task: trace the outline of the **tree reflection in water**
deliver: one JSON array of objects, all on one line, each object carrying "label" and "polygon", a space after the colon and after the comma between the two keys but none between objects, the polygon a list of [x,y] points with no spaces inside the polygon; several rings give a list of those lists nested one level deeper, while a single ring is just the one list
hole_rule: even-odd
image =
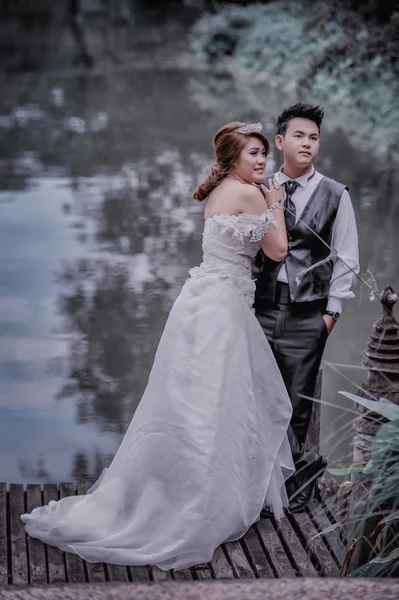
[{"label": "tree reflection in water", "polygon": [[[69,339],[69,358],[53,360],[50,367],[60,369],[65,381],[57,396],[77,403],[77,421],[84,424],[83,433],[96,428],[119,435],[124,432],[141,397],[169,309],[187,275],[188,268],[199,263],[202,225],[201,206],[191,200],[191,191],[206,164],[211,162],[210,138],[225,121],[239,119],[264,122],[267,135],[273,138],[275,118],[281,107],[296,100],[279,91],[212,73],[193,69],[147,67],[146,50],[139,57],[136,51],[122,70],[106,69],[93,73],[57,72],[49,78],[25,73],[6,81],[7,92],[1,102],[0,186],[10,192],[3,201],[12,202],[14,190],[30,189],[38,175],[59,179],[59,189],[67,177],[74,202],[62,196],[64,219],[73,226],[80,256],[63,264],[57,273],[60,286],[59,305]],[[399,215],[395,195],[397,183],[387,156],[378,162],[369,143],[355,145],[332,105],[327,106],[322,149],[317,169],[349,185],[359,225],[362,270],[369,268],[376,276],[380,288],[388,283],[397,288],[399,276],[396,243]],[[379,308],[362,296],[357,289],[357,300],[349,303],[327,350],[327,360],[359,364],[369,334],[364,324],[374,322]],[[65,448],[69,466],[74,460],[73,477],[96,476],[107,463],[113,446],[106,445],[105,439],[77,441],[72,450]],[[48,470],[34,460],[21,465],[27,480]],[[342,389],[342,382],[325,378],[326,399],[336,403],[336,389]],[[163,40],[151,45],[151,62],[156,49],[163,58],[167,49]],[[268,161],[268,169],[278,168],[280,157],[275,151]],[[140,32],[148,45],[148,28]],[[161,31],[151,20],[151,31]],[[54,202],[60,201],[55,188]],[[63,475],[51,473],[53,480]],[[51,462],[46,454],[49,472]]]},{"label": "tree reflection in water", "polygon": [[[144,390],[157,344],[172,303],[187,275],[187,270],[200,259],[201,208],[190,199],[198,172],[208,161],[203,157],[194,155],[183,158],[176,152],[168,151],[159,156],[150,166],[146,160],[123,168],[121,176],[75,180],[73,187],[75,194],[75,206],[65,211],[79,217],[86,231],[91,231],[89,245],[95,243],[95,258],[89,256],[65,263],[57,278],[62,290],[59,300],[60,313],[65,317],[65,328],[71,335],[69,345],[70,351],[65,375],[67,379],[58,394],[58,398],[76,397],[77,401],[77,418],[79,423],[95,422],[102,430],[124,433]],[[82,456],[74,462],[82,468]]]},{"label": "tree reflection in water", "polygon": [[[91,455],[81,451],[75,452],[72,462],[71,477],[75,482],[94,481],[99,477],[104,469],[108,467],[113,458],[113,454],[108,454],[95,449]],[[29,481],[37,480],[54,483],[58,479],[58,475],[52,473],[48,470],[45,457],[43,455],[39,455],[36,461],[28,460],[21,460],[19,463],[19,468],[21,475]]]},{"label": "tree reflection in water", "polygon": [[71,474],[73,480],[78,482],[85,481],[95,481],[101,474],[104,468],[108,466],[112,460],[112,455],[105,455],[96,450],[91,462],[85,453],[78,452],[74,455],[73,462],[73,466]]},{"label": "tree reflection in water", "polygon": [[39,455],[34,465],[33,461],[25,460],[21,460],[19,463],[19,468],[21,475],[27,478],[41,479],[46,480],[50,479],[50,475],[47,470],[45,456]]}]

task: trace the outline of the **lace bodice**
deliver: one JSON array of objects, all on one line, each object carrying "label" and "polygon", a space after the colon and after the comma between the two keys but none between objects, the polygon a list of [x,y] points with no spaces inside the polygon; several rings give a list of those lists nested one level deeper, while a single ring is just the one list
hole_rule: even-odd
[{"label": "lace bodice", "polygon": [[203,234],[203,261],[200,266],[194,268],[189,271],[191,279],[213,274],[223,278],[229,278],[235,283],[244,296],[248,305],[252,307],[254,298],[255,284],[251,275],[251,263],[259,249],[259,242],[268,229],[270,225],[276,223],[271,210],[259,215],[245,213],[238,215],[216,215],[206,219]]}]

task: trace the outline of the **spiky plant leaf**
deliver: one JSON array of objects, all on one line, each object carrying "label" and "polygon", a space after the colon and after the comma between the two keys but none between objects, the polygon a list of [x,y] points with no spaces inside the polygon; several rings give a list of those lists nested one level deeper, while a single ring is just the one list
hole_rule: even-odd
[{"label": "spiky plant leaf", "polygon": [[399,568],[399,547],[386,556],[379,556],[369,561],[369,562],[348,574],[348,577],[380,577],[387,574],[395,569]]},{"label": "spiky plant leaf", "polygon": [[373,412],[379,414],[389,420],[399,419],[399,406],[386,399],[382,398],[377,401],[364,398],[346,391],[339,391],[340,394],[345,396],[356,403],[361,405]]}]

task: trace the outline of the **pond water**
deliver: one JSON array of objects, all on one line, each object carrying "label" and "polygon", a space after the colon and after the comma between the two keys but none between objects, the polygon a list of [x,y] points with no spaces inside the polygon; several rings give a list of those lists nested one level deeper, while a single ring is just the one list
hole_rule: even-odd
[{"label": "pond water", "polygon": [[[225,78],[215,79],[200,71],[178,68],[141,68],[137,63],[128,71],[88,75],[43,74],[33,86],[31,77],[21,74],[9,78],[0,105],[0,480],[10,482],[40,482],[93,478],[110,462],[144,390],[156,347],[169,311],[191,267],[201,259],[202,206],[191,199],[191,191],[212,158],[211,139],[222,123],[234,119],[261,120],[272,138],[273,120],[284,102],[280,98],[257,110],[246,103],[233,81]],[[377,163],[365,144],[357,148],[343,126],[341,131],[323,131],[323,148],[316,168],[349,185],[359,225],[362,272],[371,269],[381,290],[389,282],[399,291],[399,273],[396,244],[399,216],[394,197],[395,180],[389,162]],[[347,303],[343,317],[331,337],[325,356],[326,362],[359,366],[373,322],[381,312],[378,304],[356,286],[356,299]],[[337,395],[338,390],[356,391],[352,381],[362,382],[364,374],[354,369],[325,366],[323,397],[328,402],[346,404]],[[324,450],[334,456],[342,446],[340,424],[346,418],[344,408],[323,411]],[[214,94],[215,86],[228,92],[229,102],[203,102]],[[268,163],[269,172],[278,166],[280,159],[275,150]]]}]

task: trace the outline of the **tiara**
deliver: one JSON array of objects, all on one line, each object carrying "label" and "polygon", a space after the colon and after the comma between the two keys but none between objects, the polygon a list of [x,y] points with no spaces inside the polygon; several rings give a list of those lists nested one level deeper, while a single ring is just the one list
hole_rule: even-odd
[{"label": "tiara", "polygon": [[245,133],[254,132],[261,132],[262,130],[262,124],[258,122],[259,123],[246,124],[246,125],[233,130],[233,132],[245,134]]}]

